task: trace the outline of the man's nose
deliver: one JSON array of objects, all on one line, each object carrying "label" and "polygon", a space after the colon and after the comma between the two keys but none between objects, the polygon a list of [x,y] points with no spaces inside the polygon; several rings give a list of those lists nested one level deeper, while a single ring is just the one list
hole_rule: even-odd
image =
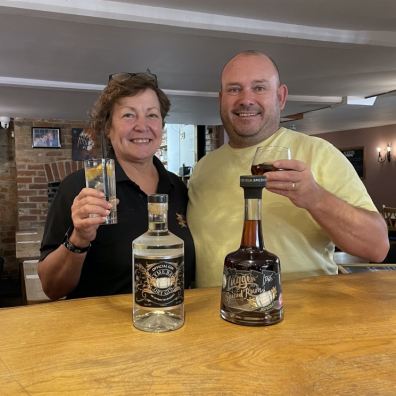
[{"label": "man's nose", "polygon": [[242,90],[241,90],[238,96],[238,104],[241,105],[245,106],[254,104],[255,102],[255,96],[251,89],[244,89]]}]

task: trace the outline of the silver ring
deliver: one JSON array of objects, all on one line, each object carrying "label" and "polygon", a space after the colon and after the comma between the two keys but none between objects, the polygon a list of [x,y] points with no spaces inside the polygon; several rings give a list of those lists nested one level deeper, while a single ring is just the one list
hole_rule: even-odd
[{"label": "silver ring", "polygon": [[292,184],[292,190],[295,190],[296,185],[293,181]]}]

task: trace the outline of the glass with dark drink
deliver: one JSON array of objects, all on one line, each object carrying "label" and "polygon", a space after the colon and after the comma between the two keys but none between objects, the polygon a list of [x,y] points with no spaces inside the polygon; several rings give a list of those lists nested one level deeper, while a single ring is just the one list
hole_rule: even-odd
[{"label": "glass with dark drink", "polygon": [[290,148],[281,146],[263,146],[257,148],[254,158],[252,163],[251,170],[252,175],[263,175],[267,172],[271,171],[282,170],[273,166],[273,162],[277,160],[286,159],[291,159],[291,155]]}]

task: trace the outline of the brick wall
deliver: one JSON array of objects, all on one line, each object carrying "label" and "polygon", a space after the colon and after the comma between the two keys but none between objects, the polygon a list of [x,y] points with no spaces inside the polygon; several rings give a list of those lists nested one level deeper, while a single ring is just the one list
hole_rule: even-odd
[{"label": "brick wall", "polygon": [[[45,222],[48,208],[48,183],[62,180],[65,176],[83,166],[82,162],[72,161],[72,136],[71,129],[74,127],[85,127],[80,123],[67,123],[63,121],[49,121],[43,120],[39,121],[23,120],[19,120],[15,122],[15,152],[16,174],[17,206],[17,226],[18,230],[25,230],[38,228],[43,226]],[[32,127],[47,127],[60,128],[61,148],[32,148]]]},{"label": "brick wall", "polygon": [[16,183],[15,148],[11,130],[0,129],[0,256],[4,257],[5,261],[5,272],[10,268],[15,267],[16,263],[15,254],[15,235],[17,218],[16,201]]},{"label": "brick wall", "polygon": [[[16,259],[15,232],[40,228],[44,225],[48,207],[48,182],[64,179],[66,175],[82,166],[81,162],[72,161],[72,128],[84,128],[84,123],[76,122],[16,119],[11,133],[12,127],[7,131],[3,129],[0,130],[0,255],[5,258],[5,276],[18,277],[18,269]],[[31,130],[32,126],[41,127],[55,127],[61,129],[61,148],[32,148],[32,134]]]}]

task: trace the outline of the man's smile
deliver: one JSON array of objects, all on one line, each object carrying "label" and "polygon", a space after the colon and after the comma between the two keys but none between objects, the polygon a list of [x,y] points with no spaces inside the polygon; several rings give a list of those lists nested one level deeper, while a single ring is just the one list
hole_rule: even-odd
[{"label": "man's smile", "polygon": [[260,112],[253,112],[241,111],[237,111],[232,114],[239,116],[238,117],[246,118],[253,117],[254,117],[260,114]]}]

